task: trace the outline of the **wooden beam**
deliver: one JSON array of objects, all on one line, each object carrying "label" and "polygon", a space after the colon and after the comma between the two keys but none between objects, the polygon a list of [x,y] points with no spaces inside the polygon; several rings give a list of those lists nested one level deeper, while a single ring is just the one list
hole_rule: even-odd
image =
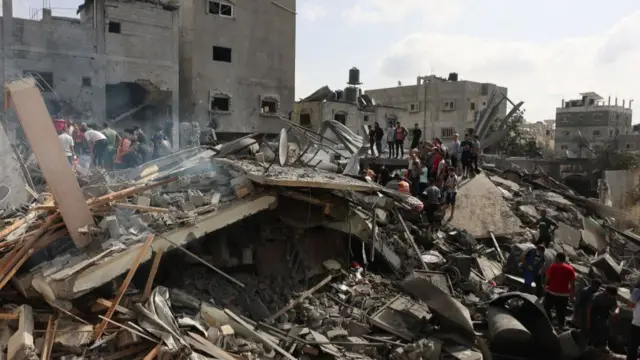
[{"label": "wooden beam", "polygon": [[121,300],[129,285],[133,277],[145,254],[148,250],[152,242],[154,237],[153,235],[149,235],[144,243],[141,248],[138,254],[124,280],[120,287],[116,296],[108,310],[103,320],[97,327],[95,331],[95,340],[97,341],[100,337],[104,331],[115,311],[118,304]]},{"label": "wooden beam", "polygon": [[51,356],[52,349],[58,324],[58,314],[56,311],[56,314],[49,317],[48,324],[46,330],[44,344],[41,353],[41,360],[48,360]]},{"label": "wooden beam", "polygon": [[158,270],[163,253],[162,249],[156,253],[150,271],[144,290],[143,295],[144,299],[148,299],[150,297],[153,287],[153,283]]},{"label": "wooden beam", "polygon": [[73,171],[63,150],[49,113],[34,79],[29,78],[15,81],[4,85],[10,94],[10,98],[29,144],[37,159],[39,166],[56,201],[60,212],[69,231],[74,244],[79,248],[85,248],[91,241],[91,237],[85,234],[81,234],[77,229],[90,225],[94,225],[94,220]]},{"label": "wooden beam", "polygon": [[152,360],[156,358],[160,349],[162,345],[161,344],[157,344],[143,359],[144,360]]}]

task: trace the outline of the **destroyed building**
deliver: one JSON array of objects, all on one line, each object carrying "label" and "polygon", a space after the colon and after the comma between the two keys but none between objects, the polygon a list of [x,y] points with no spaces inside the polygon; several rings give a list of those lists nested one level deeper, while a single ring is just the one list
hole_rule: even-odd
[{"label": "destroyed building", "polygon": [[418,77],[416,85],[399,85],[395,87],[376,89],[370,89],[364,92],[381,104],[405,108],[409,112],[408,119],[402,123],[412,125],[417,123],[422,130],[423,136],[427,139],[438,137],[444,139],[450,139],[454,133],[463,134],[474,128],[483,111],[492,107],[497,104],[498,108],[491,118],[491,122],[496,118],[504,118],[507,114],[507,102],[501,100],[495,104],[493,99],[501,99],[507,95],[507,88],[488,83],[482,83],[466,80],[460,80],[457,73],[452,73],[446,78],[433,75],[422,77]]},{"label": "destroyed building", "polygon": [[611,326],[610,350],[622,352],[633,312],[625,306],[638,276],[637,256],[640,243],[637,222],[622,211],[578,195],[542,171],[530,172],[484,163],[481,171],[460,183],[455,219],[438,225],[423,221],[421,201],[357,174],[358,155],[352,149],[366,144],[341,123],[330,119],[331,129],[353,158],[336,161],[330,171],[322,169],[318,160],[336,152],[337,144],[285,118],[277,142],[262,141],[258,134],[213,147],[191,147],[130,169],[103,173],[90,179],[74,174],[63,152],[34,79],[15,81],[6,85],[7,94],[48,183],[32,191],[32,202],[0,217],[0,356],[9,360],[28,359],[283,359],[424,360],[455,359],[592,359],[582,332],[558,326],[548,317],[536,296],[517,291],[524,282],[519,264],[523,252],[533,248],[538,232],[535,224],[544,210],[559,226],[544,255],[546,267],[557,252],[564,252],[577,273],[578,291],[595,278],[619,286],[620,319]]},{"label": "destroyed building", "polygon": [[560,107],[556,108],[555,152],[557,157],[582,158],[594,158],[596,152],[607,147],[615,147],[623,151],[632,149],[636,142],[633,136],[616,141],[618,136],[632,134],[632,100],[627,104],[625,100],[613,99],[613,104],[610,96],[605,102],[603,97],[594,92],[580,93],[581,99],[563,100]]},{"label": "destroyed building", "polygon": [[362,94],[359,69],[353,67],[349,72],[348,88],[333,91],[327,86],[322,87],[312,94],[296,103],[292,116],[292,122],[315,131],[319,130],[323,121],[334,120],[345,126],[357,135],[366,135],[366,127],[378,123],[382,128],[386,128],[388,123],[399,121],[408,126],[408,112],[405,108],[377,103],[375,99],[366,94]]},{"label": "destroyed building", "polygon": [[[41,20],[23,19],[12,16],[16,1],[6,0],[1,3],[3,7],[2,26],[2,82],[33,76],[38,80],[51,114],[80,122],[84,121],[101,124],[107,119],[118,128],[130,127],[134,123],[149,131],[154,131],[159,124],[172,132],[172,144],[178,144],[178,58],[179,24],[178,7],[160,1],[108,0],[87,0],[78,8],[79,18],[67,18],[52,16],[51,9],[43,7]],[[12,141],[15,137],[16,122],[9,122],[7,130]]]},{"label": "destroyed building", "polygon": [[180,65],[181,121],[198,121],[201,128],[208,128],[210,123],[214,124],[217,133],[249,133],[253,132],[276,133],[280,130],[279,115],[288,114],[292,109],[294,101],[295,75],[295,50],[296,0],[235,2],[227,0],[189,0],[181,2]]}]

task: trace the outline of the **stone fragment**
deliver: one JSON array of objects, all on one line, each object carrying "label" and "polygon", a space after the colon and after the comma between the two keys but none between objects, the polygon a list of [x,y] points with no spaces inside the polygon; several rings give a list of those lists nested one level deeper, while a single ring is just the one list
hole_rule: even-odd
[{"label": "stone fragment", "polygon": [[30,306],[24,305],[19,308],[18,330],[10,337],[7,348],[7,360],[15,360],[38,359],[35,349],[33,334],[34,325],[33,310]]},{"label": "stone fragment", "polygon": [[137,196],[136,200],[136,204],[140,206],[150,206],[151,204],[151,200],[149,197],[145,196]]}]

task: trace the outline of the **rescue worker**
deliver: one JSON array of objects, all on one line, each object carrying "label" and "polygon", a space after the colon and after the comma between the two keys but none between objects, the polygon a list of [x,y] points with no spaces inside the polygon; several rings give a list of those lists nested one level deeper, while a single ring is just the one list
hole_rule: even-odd
[{"label": "rescue worker", "polygon": [[550,265],[546,272],[545,284],[547,291],[544,300],[544,307],[547,313],[548,318],[552,320],[552,315],[551,310],[554,309],[557,319],[557,323],[560,328],[564,330],[568,302],[575,292],[575,287],[576,273],[572,266],[566,262],[566,254],[557,252],[554,263]]},{"label": "rescue worker", "polygon": [[544,209],[540,211],[541,216],[534,225],[538,225],[539,235],[536,244],[541,244],[545,246],[545,247],[549,247],[552,240],[552,235],[554,231],[559,227],[554,221],[547,217],[547,213]]}]

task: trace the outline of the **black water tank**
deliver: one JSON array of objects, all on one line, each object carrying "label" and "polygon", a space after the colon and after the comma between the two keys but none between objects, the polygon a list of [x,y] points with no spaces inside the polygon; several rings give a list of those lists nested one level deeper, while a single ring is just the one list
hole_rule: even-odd
[{"label": "black water tank", "polygon": [[450,73],[449,72],[448,80],[451,81],[458,81],[458,73],[454,72]]},{"label": "black water tank", "polygon": [[349,70],[349,79],[348,84],[351,85],[356,85],[360,84],[360,70],[355,67],[354,67]]},{"label": "black water tank", "polygon": [[354,87],[347,87],[345,90],[345,100],[346,102],[355,103],[357,102],[358,92],[358,88]]}]

